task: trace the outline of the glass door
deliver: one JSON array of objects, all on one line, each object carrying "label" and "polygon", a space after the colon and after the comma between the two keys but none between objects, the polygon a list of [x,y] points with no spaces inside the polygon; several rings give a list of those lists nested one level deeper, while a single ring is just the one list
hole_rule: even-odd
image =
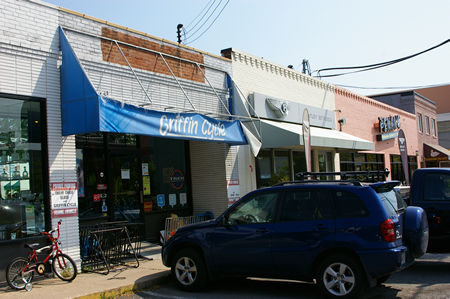
[{"label": "glass door", "polygon": [[[318,156],[319,172],[332,172],[333,170],[333,163],[332,156],[331,152],[318,152]],[[321,179],[324,180],[332,180],[333,178],[333,176],[321,176]]]},{"label": "glass door", "polygon": [[[138,150],[123,148],[119,149],[111,150],[108,158],[110,170],[110,181],[109,185],[111,186],[109,204],[113,210],[113,213],[109,212],[110,216],[112,213],[114,221],[118,221],[125,220],[131,222],[140,222],[142,214],[141,193],[141,171],[139,167],[139,159]],[[109,207],[102,209],[108,209]]]}]

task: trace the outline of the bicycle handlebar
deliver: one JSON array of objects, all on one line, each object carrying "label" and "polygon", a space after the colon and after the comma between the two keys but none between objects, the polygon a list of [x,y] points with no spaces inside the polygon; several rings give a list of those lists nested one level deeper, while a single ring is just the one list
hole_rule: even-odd
[{"label": "bicycle handlebar", "polygon": [[[55,228],[51,230],[48,232],[42,232],[42,234],[47,235],[53,242],[58,240],[60,236],[60,226],[62,222],[61,218],[58,222],[57,228]],[[53,233],[55,232],[58,232],[58,236],[57,237],[53,237]]]}]

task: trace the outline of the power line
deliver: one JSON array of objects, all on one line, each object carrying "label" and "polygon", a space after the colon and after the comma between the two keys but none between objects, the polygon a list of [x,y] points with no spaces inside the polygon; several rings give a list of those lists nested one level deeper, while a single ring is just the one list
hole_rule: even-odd
[{"label": "power line", "polygon": [[[450,38],[432,47],[417,53],[411,55],[396,59],[384,62],[373,64],[360,66],[346,67],[342,67],[326,68],[315,71],[318,75],[317,77],[321,78],[330,77],[335,77],[355,73],[366,71],[388,66],[397,63],[407,60],[435,49],[444,45],[450,42]],[[335,74],[329,75],[325,75],[323,76],[319,73],[323,71],[342,70],[348,70],[351,69],[359,69],[354,71]]]},{"label": "power line", "polygon": [[[209,11],[213,5],[216,1],[217,0],[211,0],[203,9],[200,13],[194,20],[200,16],[200,14],[204,11],[207,6],[208,8],[201,18],[196,22],[192,28],[189,27],[193,21],[191,21],[186,27],[189,29],[185,32],[188,33],[194,29],[203,19]],[[201,27],[198,29],[197,29],[198,31]],[[208,6],[209,4],[209,8]]]},{"label": "power line", "polygon": [[336,84],[334,85],[347,88],[362,89],[405,89],[403,90],[417,89],[430,88],[443,86],[450,85],[450,81],[449,83],[436,84],[426,85],[412,86],[392,87],[367,87],[355,86],[340,84]]},{"label": "power line", "polygon": [[[190,28],[190,25],[203,13],[205,9],[209,6],[208,10],[209,10],[212,5],[216,0],[210,0],[200,12],[200,13],[185,27]],[[208,11],[206,11],[204,15],[203,14],[202,19],[206,14]],[[195,28],[196,25],[193,25],[195,26],[191,29]],[[199,22],[195,23],[198,24],[198,23]],[[210,4],[211,2],[211,6]]]},{"label": "power line", "polygon": [[228,4],[230,0],[227,0],[227,1],[218,14],[215,18],[205,30],[198,36],[193,40],[187,43],[188,44],[192,43],[200,38],[202,35],[206,33],[215,22],[221,14]]},{"label": "power line", "polygon": [[[215,12],[222,2],[222,0],[220,0],[218,4],[215,6],[213,10],[206,19],[193,33],[189,34],[190,30],[188,28],[187,33],[187,39],[191,38],[194,35],[204,26]],[[216,2],[214,1],[212,4],[213,4]],[[206,14],[205,15],[206,17]]]}]

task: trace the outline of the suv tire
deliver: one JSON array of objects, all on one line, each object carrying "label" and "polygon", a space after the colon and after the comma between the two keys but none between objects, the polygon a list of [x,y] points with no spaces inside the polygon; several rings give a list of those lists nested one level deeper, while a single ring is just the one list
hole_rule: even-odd
[{"label": "suv tire", "polygon": [[202,257],[198,252],[193,249],[183,249],[175,255],[172,265],[171,270],[174,277],[179,288],[188,291],[194,291],[202,289],[206,285],[207,279],[207,272],[205,264]]},{"label": "suv tire", "polygon": [[367,281],[360,263],[353,258],[342,254],[336,254],[324,258],[322,262],[318,265],[316,276],[318,286],[326,298],[358,298],[367,285]]}]

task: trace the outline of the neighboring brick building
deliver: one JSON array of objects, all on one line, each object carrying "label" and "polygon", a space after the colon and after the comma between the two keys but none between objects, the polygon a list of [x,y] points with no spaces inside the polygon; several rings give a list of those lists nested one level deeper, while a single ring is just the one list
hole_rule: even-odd
[{"label": "neighboring brick building", "polygon": [[[420,148],[416,131],[416,119],[415,115],[395,107],[352,92],[336,86],[335,91],[335,104],[338,111],[337,115],[338,119],[346,119],[339,128],[345,132],[373,142],[374,144],[374,149],[369,151],[346,153],[341,154],[341,170],[363,170],[388,169],[390,172],[390,179],[404,181],[404,176],[402,167],[397,135],[398,129],[402,129],[405,134],[410,173],[418,167],[419,150]],[[385,119],[399,119],[399,126],[394,126],[385,133],[380,132],[379,126],[380,122],[380,118]],[[383,134],[387,136],[380,138]]]},{"label": "neighboring brick building", "polygon": [[439,145],[450,151],[450,85],[444,85],[433,87],[414,90],[418,93],[433,101],[436,105],[437,120],[437,124],[439,135],[438,137],[439,141]]},{"label": "neighboring brick building", "polygon": [[439,166],[440,158],[428,156],[429,150],[439,151],[446,150],[439,146],[438,138],[439,138],[437,123],[437,107],[435,102],[415,91],[404,91],[392,93],[369,96],[376,100],[390,105],[416,115],[417,122],[416,127],[417,133],[419,162],[422,167],[426,167]]}]

